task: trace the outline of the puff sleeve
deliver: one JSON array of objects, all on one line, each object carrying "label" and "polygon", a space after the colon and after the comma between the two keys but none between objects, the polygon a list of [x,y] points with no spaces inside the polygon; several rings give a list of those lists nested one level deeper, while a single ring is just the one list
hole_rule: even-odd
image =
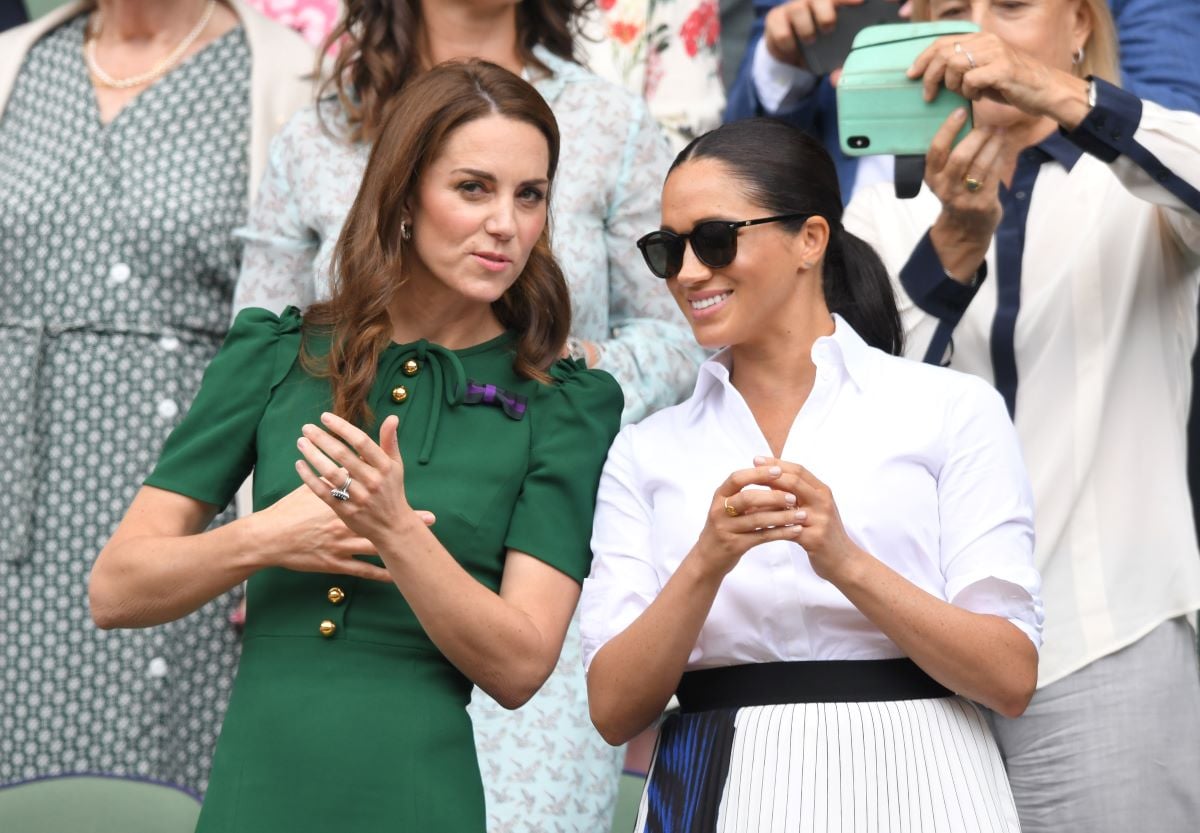
[{"label": "puff sleeve", "polygon": [[301,316],[293,306],[279,316],[260,308],[247,308],[238,314],[221,348],[205,372],[199,390],[184,419],[169,436],[155,468],[144,484],[173,492],[224,508],[255,465],[257,428],[273,388],[287,374],[299,352]]},{"label": "puff sleeve", "polygon": [[555,384],[546,386],[530,404],[531,444],[528,470],[512,515],[505,541],[506,546],[539,559],[581,583],[589,571],[591,556],[589,543],[599,477],[609,447],[618,430],[624,402],[620,387],[607,372],[586,369],[582,362],[561,359],[550,370]]}]

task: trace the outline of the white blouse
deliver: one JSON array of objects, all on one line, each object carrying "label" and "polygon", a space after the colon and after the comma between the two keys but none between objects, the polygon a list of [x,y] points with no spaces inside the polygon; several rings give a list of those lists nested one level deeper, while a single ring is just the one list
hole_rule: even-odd
[{"label": "white blouse", "polygon": [[1005,215],[987,257],[987,276],[976,290],[948,285],[926,235],[942,206],[927,187],[913,200],[896,200],[887,186],[858,192],[845,213],[844,226],[873,245],[894,277],[909,356],[922,358],[942,327],[952,327],[952,342],[944,352],[950,366],[1011,391],[1014,423],[1028,466],[1037,508],[1036,564],[1043,578],[1047,612],[1045,648],[1040,657],[1039,684],[1045,686],[1139,639],[1164,621],[1200,609],[1200,560],[1186,473],[1186,427],[1191,391],[1191,361],[1197,342],[1197,295],[1200,290],[1200,114],[1168,111],[1100,81],[1096,106],[1074,134],[1054,135],[1021,155],[1012,188],[1001,192]]},{"label": "white blouse", "polygon": [[[813,390],[792,424],[782,457],[803,465],[831,488],[847,532],[858,545],[934,596],[972,611],[1007,617],[1039,646],[1042,618],[1039,575],[1033,565],[1032,499],[1015,434],[1000,396],[981,379],[888,355],[868,345],[837,315],[835,334],[817,340],[811,352],[818,372]],[[772,453],[746,403],[730,380],[728,350],[703,364],[691,399],[623,429],[612,447],[600,483],[592,544],[595,558],[580,601],[585,666],[608,640],[622,632],[648,607],[698,539],[715,489],[735,470],[751,467],[754,456]],[[766,542],[749,550],[724,580],[687,664],[692,668],[784,660],[850,660],[895,658],[903,655],[833,584],[817,576],[797,542]]]}]

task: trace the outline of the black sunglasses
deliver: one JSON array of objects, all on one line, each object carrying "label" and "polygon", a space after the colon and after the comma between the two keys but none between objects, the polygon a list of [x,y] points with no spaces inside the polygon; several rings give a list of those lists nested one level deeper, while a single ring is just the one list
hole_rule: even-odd
[{"label": "black sunglasses", "polygon": [[729,221],[715,220],[699,223],[686,235],[663,230],[651,232],[636,242],[650,271],[659,278],[666,279],[675,277],[682,268],[685,247],[690,240],[694,254],[704,264],[711,268],[722,268],[732,263],[736,255],[738,230],[744,227],[768,223],[812,217],[807,213],[794,213],[742,221]]}]

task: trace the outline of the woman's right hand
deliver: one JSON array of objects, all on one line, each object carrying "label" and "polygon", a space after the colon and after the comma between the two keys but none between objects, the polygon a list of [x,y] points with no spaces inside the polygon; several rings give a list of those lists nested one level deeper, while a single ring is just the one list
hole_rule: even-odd
[{"label": "woman's right hand", "polygon": [[[371,541],[352,532],[335,513],[306,486],[301,485],[271,506],[249,516],[258,526],[257,534],[263,539],[264,558],[268,565],[303,572],[338,573],[379,581],[392,582],[391,576],[386,569],[354,557],[358,555],[373,555],[378,551]],[[433,515],[422,511],[421,516],[427,525],[433,525]]]},{"label": "woman's right hand", "polygon": [[999,188],[1005,169],[1005,138],[1003,130],[976,127],[956,146],[951,145],[966,120],[966,108],[957,108],[946,120],[935,135],[926,156],[925,183],[942,202],[942,210],[931,230],[931,240],[945,270],[960,282],[969,283],[983,262],[993,236],[1002,218]]},{"label": "woman's right hand", "polygon": [[768,51],[776,60],[802,68],[806,67],[800,43],[813,44],[818,36],[830,33],[835,28],[837,17],[837,6],[861,5],[864,0],[791,0],[775,6],[767,14],[764,20],[763,40]]},{"label": "woman's right hand", "polygon": [[[769,541],[793,540],[804,531],[798,521],[795,494],[771,488],[782,475],[780,466],[761,466],[733,472],[714,493],[705,524],[693,553],[700,558],[707,569],[722,577],[732,570],[750,548]],[[760,486],[768,488],[747,488],[752,486]]]}]

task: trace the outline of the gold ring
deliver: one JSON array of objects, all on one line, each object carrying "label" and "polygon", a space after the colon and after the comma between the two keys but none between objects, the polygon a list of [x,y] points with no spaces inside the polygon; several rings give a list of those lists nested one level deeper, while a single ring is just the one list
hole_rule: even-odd
[{"label": "gold ring", "polygon": [[727,515],[731,517],[736,517],[740,514],[738,510],[734,507],[730,505],[728,496],[724,500],[724,508]]},{"label": "gold ring", "polygon": [[963,183],[967,191],[974,193],[979,190],[984,183],[980,180],[968,175],[963,178]]}]

